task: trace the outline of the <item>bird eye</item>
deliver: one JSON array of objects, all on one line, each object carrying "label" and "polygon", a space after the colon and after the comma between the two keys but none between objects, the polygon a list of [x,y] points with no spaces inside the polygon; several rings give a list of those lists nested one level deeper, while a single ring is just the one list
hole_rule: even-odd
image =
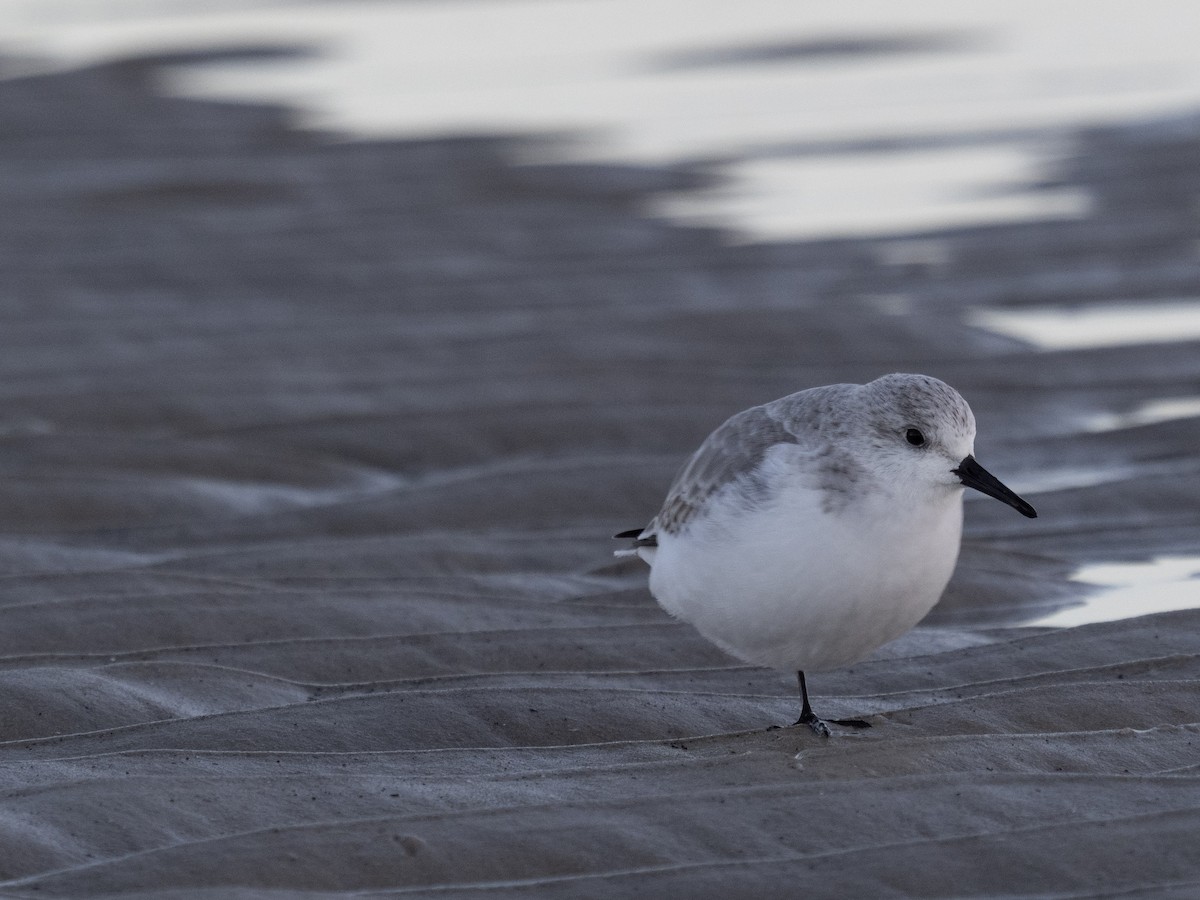
[{"label": "bird eye", "polygon": [[908,428],[905,435],[908,444],[915,446],[922,446],[925,442],[925,438],[922,432],[915,428]]}]

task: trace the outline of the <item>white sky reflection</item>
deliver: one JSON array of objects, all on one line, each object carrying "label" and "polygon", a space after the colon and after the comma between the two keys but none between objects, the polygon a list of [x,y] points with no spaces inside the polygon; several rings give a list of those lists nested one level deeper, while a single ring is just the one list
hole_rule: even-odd
[{"label": "white sky reflection", "polygon": [[1102,304],[1065,308],[1042,308],[977,310],[968,317],[969,323],[988,330],[1029,342],[1042,349],[1053,350],[1107,347],[1200,339],[1200,298],[1167,301],[1149,301],[1121,304]]},{"label": "white sky reflection", "polygon": [[1200,607],[1200,556],[1164,556],[1147,562],[1102,564],[1085,566],[1073,576],[1073,580],[1103,587],[1082,605],[1069,608],[1028,623],[1032,626],[1069,627],[1088,623],[1109,621],[1141,615]]},{"label": "white sky reflection", "polygon": [[[558,157],[653,162],[721,157],[727,187],[687,197],[664,198],[652,212],[723,225],[749,239],[871,234],[987,221],[1072,216],[1086,209],[1086,197],[1031,186],[1054,149],[1046,134],[1071,127],[1200,108],[1200,54],[1195,53],[1194,7],[1185,0],[967,3],[929,0],[900,4],[885,0],[840,4],[697,0],[494,0],[288,2],[209,0],[0,0],[5,29],[0,52],[35,55],[71,65],[134,53],[252,43],[297,43],[322,49],[320,56],[268,63],[212,65],[179,71],[174,89],[190,95],[277,101],[300,108],[309,123],[359,135],[407,137],[492,131],[572,134],[582,138],[554,150]],[[786,48],[852,39],[911,39],[926,50],[859,55],[788,53]],[[879,140],[899,142],[900,150],[847,158],[835,144]],[[941,150],[902,149],[913,140],[941,142]],[[813,144],[830,143],[829,154],[813,153]],[[738,59],[738,50],[773,50]]]}]

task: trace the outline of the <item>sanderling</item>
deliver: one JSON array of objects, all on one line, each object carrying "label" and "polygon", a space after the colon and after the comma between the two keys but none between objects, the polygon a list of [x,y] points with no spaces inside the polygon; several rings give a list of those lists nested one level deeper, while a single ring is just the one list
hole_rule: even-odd
[{"label": "sanderling", "polygon": [[[734,415],[710,435],[676,475],[660,511],[646,527],[615,535],[635,542],[619,555],[637,554],[651,566],[650,591],[665,610],[692,625],[708,640],[748,663],[797,673],[802,710],[798,722],[827,737],[830,728],[811,710],[804,673],[849,665],[914,627],[937,602],[955,567],[961,539],[963,487],[972,487],[1034,518],[1036,510],[979,465],[972,454],[976,423],[966,400],[942,381],[925,375],[891,374],[864,385],[838,384],[805,390]],[[870,727],[862,720],[829,720],[843,726]]]}]

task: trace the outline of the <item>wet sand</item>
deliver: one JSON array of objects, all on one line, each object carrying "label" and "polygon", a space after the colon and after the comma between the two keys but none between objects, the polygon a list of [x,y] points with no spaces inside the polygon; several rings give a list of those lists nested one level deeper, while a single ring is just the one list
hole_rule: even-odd
[{"label": "wet sand", "polygon": [[[1085,187],[1094,201],[1087,218],[924,234],[940,252],[903,261],[904,237],[743,246],[642,215],[654,193],[703,185],[701,169],[514,165],[521,139],[499,136],[413,142],[345,142],[291,128],[287,110],[167,98],[154,61],[0,82],[0,196],[0,562],[0,890],[7,896],[375,896],[436,891],[438,896],[824,896],[1195,896],[1200,874],[1200,610],[1056,630],[1019,625],[1084,597],[1070,575],[1082,563],[1194,552],[1200,529],[1200,418],[1089,433],[1085,418],[1199,390],[1198,343],[1046,352],[964,325],[967,309],[1200,294],[1200,118],[1071,133],[1060,170],[1046,185]],[[855,667],[812,679],[823,712],[871,717],[872,730],[820,740],[805,729],[764,730],[797,716],[789,677],[737,664],[656,608],[638,563],[613,561],[608,534],[646,521],[683,455],[730,412],[802,387],[896,371],[925,371],[958,386],[978,413],[978,457],[1039,507],[1033,523],[997,503],[970,501],[963,559],[946,597],[924,626]]]}]

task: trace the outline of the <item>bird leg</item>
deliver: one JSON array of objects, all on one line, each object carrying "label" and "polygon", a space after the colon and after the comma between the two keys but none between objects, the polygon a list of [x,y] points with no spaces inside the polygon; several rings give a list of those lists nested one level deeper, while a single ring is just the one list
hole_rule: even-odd
[{"label": "bird leg", "polygon": [[[807,725],[818,735],[824,737],[830,737],[830,732],[827,722],[818,717],[813,711],[809,699],[806,684],[806,680],[803,671],[797,671],[800,696],[802,700],[802,712],[795,725]],[[840,726],[858,728],[870,728],[870,723],[860,719],[850,719],[834,720],[827,720]]]}]

